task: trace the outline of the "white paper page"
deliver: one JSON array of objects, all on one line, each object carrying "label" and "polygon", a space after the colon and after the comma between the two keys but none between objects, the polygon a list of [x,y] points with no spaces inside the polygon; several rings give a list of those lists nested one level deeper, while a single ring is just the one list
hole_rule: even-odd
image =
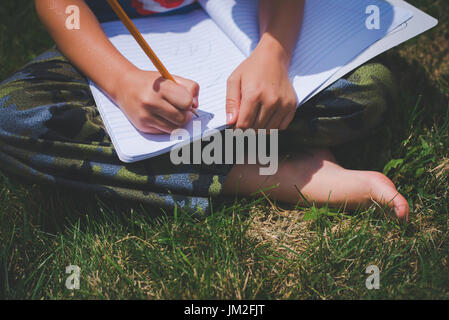
[{"label": "white paper page", "polygon": [[[200,86],[199,103],[199,119],[192,119],[202,121],[202,129],[206,135],[208,130],[215,128],[220,129],[224,128],[226,124],[225,104],[227,79],[232,72],[245,58],[243,54],[210,18],[203,10],[199,9],[187,14],[137,19],[133,20],[139,30],[169,71],[169,73],[197,81]],[[133,162],[154,156],[168,151],[176,142],[170,141],[170,135],[153,135],[140,133],[131,123],[120,109],[95,85],[91,83],[91,90],[105,125],[120,159],[125,162]],[[128,59],[139,68],[146,70],[157,70],[120,21],[115,21],[102,24],[104,31],[116,48]],[[192,122],[186,126],[194,140],[201,136],[193,136]]]},{"label": "white paper page", "polygon": [[343,67],[311,95],[308,99],[310,99],[314,96],[339,79],[369,60],[386,51],[422,33],[434,27],[438,24],[438,20],[434,18],[404,1],[400,0],[386,0],[393,5],[406,10],[412,12],[413,16],[411,19],[401,25],[385,37],[375,43],[349,63]]},{"label": "white paper page", "polygon": [[[391,6],[388,2],[373,0],[306,0],[302,30],[292,60],[290,68],[290,76],[300,104],[335,73],[367,48],[413,16],[409,11]],[[235,43],[247,57],[257,45],[259,39],[258,24],[258,0],[199,0],[200,4],[223,30]],[[368,17],[365,9],[370,5],[376,5],[380,10],[380,30],[368,29],[365,22]]]}]

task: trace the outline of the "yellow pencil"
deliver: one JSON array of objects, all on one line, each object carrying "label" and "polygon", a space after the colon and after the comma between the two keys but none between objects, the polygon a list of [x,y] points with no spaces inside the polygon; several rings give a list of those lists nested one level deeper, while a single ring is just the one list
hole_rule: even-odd
[{"label": "yellow pencil", "polygon": [[[174,78],[168,71],[140,33],[137,28],[117,1],[118,0],[106,0],[116,14],[138,43],[144,52],[145,52],[162,76],[163,77],[172,81],[176,83]],[[197,118],[198,116],[196,110],[192,108],[191,111]]]}]

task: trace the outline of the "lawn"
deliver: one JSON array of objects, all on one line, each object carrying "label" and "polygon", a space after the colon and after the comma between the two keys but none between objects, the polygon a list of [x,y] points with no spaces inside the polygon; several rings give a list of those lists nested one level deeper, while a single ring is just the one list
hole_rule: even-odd
[{"label": "lawn", "polygon": [[[350,213],[328,208],[317,209],[312,205],[304,207],[291,207],[263,198],[255,200],[237,199],[215,209],[210,216],[199,220],[180,210],[173,212],[160,212],[135,203],[124,204],[66,190],[47,189],[14,178],[4,171],[0,175],[0,299],[109,299],[113,298],[182,299],[449,299],[449,2],[445,0],[410,0],[409,2],[438,18],[441,23],[435,29],[392,50],[381,56],[382,61],[393,70],[399,87],[400,101],[389,113],[385,124],[370,137],[333,150],[342,165],[349,168],[382,171],[391,178],[412,205],[411,218],[409,224],[400,224],[386,217],[382,209],[373,204],[371,208]],[[28,61],[52,45],[52,41],[38,21],[31,0],[3,0],[0,9],[0,79],[4,79]],[[69,290],[65,287],[66,269],[71,264],[81,268],[80,290]],[[367,290],[365,270],[371,264],[380,268],[380,290]]]}]

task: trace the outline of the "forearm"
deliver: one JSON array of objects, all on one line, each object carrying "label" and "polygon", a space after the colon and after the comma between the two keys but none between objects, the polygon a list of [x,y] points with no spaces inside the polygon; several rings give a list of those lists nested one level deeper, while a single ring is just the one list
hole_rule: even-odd
[{"label": "forearm", "polygon": [[[106,36],[96,18],[87,5],[81,0],[35,0],[36,9],[41,20],[53,38],[61,52],[79,69],[88,77],[98,84],[102,89],[114,98],[115,93],[118,85],[118,81],[123,74],[136,68],[119,53]],[[66,20],[68,16],[65,9],[70,5],[75,5],[79,7],[80,11],[80,29],[69,30],[66,26]]]},{"label": "forearm", "polygon": [[305,0],[284,0],[280,1],[274,0],[259,0],[259,15],[260,41],[258,47],[267,49],[279,59],[288,66],[290,63],[293,52],[297,42],[301,27],[303,17]]}]

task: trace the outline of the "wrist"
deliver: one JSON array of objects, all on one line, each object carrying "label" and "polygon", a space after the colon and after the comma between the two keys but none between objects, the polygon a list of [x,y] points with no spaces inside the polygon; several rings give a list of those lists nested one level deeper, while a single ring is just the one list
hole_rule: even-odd
[{"label": "wrist", "polygon": [[278,40],[268,33],[264,33],[261,38],[254,52],[258,52],[269,58],[271,61],[276,62],[283,66],[288,70],[291,62],[292,52],[289,52]]},{"label": "wrist", "polygon": [[124,66],[118,71],[114,75],[108,82],[108,88],[105,90],[111,98],[115,101],[120,97],[122,91],[126,88],[128,88],[133,78],[135,79],[136,72],[142,71],[132,64],[128,65]]}]

